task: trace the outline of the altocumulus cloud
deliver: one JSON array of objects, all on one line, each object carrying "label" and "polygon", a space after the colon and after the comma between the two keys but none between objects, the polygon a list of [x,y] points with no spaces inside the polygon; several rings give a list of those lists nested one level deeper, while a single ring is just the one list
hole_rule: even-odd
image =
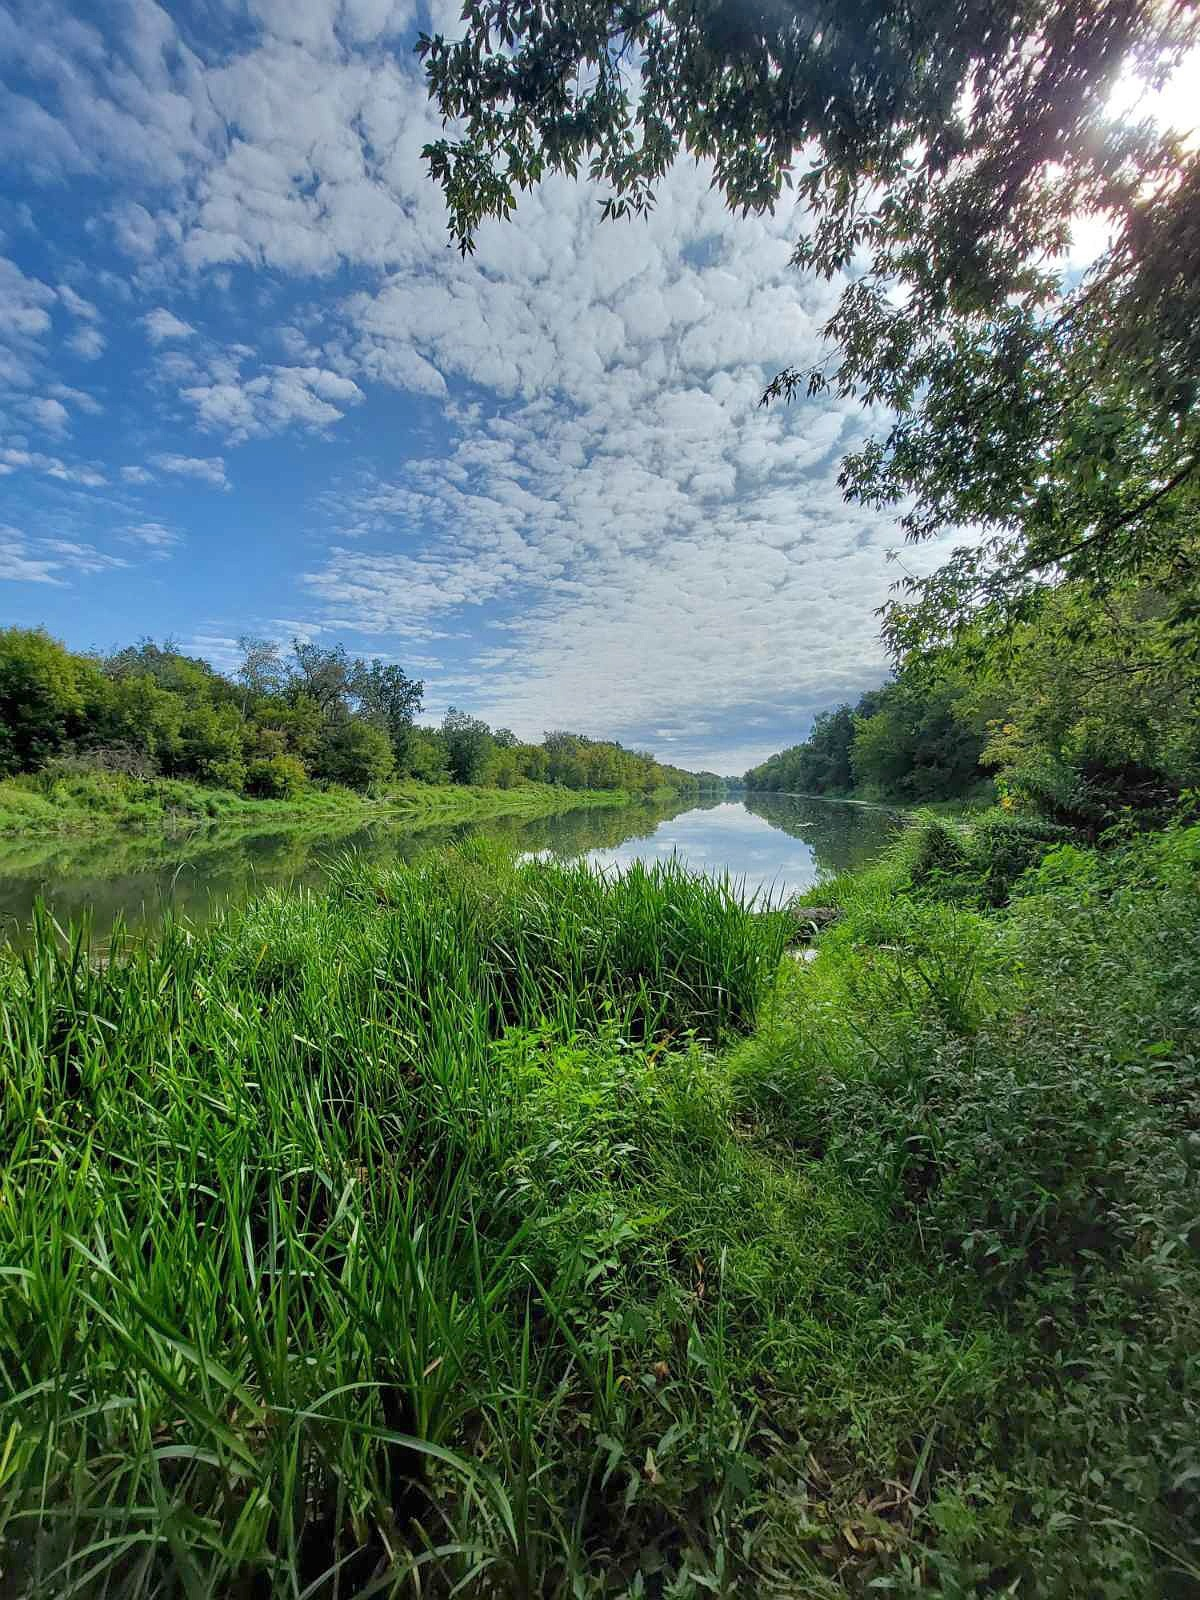
[{"label": "altocumulus cloud", "polygon": [[[90,437],[70,457],[80,427],[120,426],[121,394],[95,398],[85,377],[98,368],[118,391],[117,353],[136,377],[138,403],[107,459],[148,463],[113,467],[123,501],[94,503],[110,536],[182,563],[201,560],[199,540],[180,541],[179,517],[205,515],[192,504],[157,500],[186,486],[240,490],[223,503],[246,577],[254,570],[255,527],[237,522],[242,484],[258,485],[261,505],[289,496],[290,539],[272,543],[269,593],[230,588],[215,639],[289,612],[289,626],[407,661],[419,640],[433,709],[452,699],[529,735],[558,724],[660,746],[670,757],[732,769],[803,733],[811,712],[876,680],[884,668],[873,613],[889,589],[890,520],[845,506],[835,485],[838,455],[863,440],[872,418],[837,401],[760,411],[757,396],[779,365],[812,357],[839,286],[800,280],[787,263],[802,216],[735,220],[713,198],[705,169],[680,166],[647,222],[601,225],[595,190],[557,182],[524,199],[516,226],[487,225],[470,262],[448,249],[440,196],[426,178],[419,148],[436,130],[410,49],[415,26],[455,28],[455,8],[436,0],[431,12],[388,0],[247,0],[248,27],[212,7],[166,8],[139,0],[99,28],[88,8],[0,3],[0,58],[13,64],[4,116],[8,159],[30,185],[108,183],[110,192],[87,237],[113,257],[103,274],[59,287],[28,253],[0,263],[0,463],[106,481]],[[87,563],[8,535],[8,576],[52,585]],[[907,558],[931,566],[935,548]]]}]

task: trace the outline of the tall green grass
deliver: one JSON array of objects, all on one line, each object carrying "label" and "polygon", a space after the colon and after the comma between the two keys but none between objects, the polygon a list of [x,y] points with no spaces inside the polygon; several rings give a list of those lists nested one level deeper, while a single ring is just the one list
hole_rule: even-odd
[{"label": "tall green grass", "polygon": [[1200,1585],[1196,1532],[1200,1043],[1200,829],[1181,829],[1101,854],[1059,844],[1011,880],[1005,909],[914,863],[912,837],[886,867],[826,890],[846,907],[809,966],[781,960],[787,921],[743,905],[735,887],[664,865],[606,878],[583,867],[514,860],[480,842],[391,871],[345,860],[322,895],[271,894],[200,933],[171,923],[153,940],[118,937],[102,961],[42,915],[29,949],[0,970],[0,1592],[20,1597],[650,1596],[860,1596],[1184,1597]]},{"label": "tall green grass", "polygon": [[540,1478],[544,1435],[577,1386],[614,1377],[581,1370],[557,1302],[568,1279],[542,1286],[513,1161],[536,1060],[589,1034],[609,1056],[643,1043],[723,1038],[749,1024],[773,981],[785,933],[780,920],[747,912],[729,885],[691,878],[674,866],[634,870],[612,882],[581,869],[513,862],[480,846],[380,874],[347,860],[325,897],[271,895],[202,935],[169,925],[155,943],[116,940],[105,962],[41,917],[31,949],[4,971],[0,1133],[0,1356],[4,1569],[8,1592],[38,1594],[340,1594],[467,1583],[537,1593],[551,1535],[557,1561],[582,1540]]}]

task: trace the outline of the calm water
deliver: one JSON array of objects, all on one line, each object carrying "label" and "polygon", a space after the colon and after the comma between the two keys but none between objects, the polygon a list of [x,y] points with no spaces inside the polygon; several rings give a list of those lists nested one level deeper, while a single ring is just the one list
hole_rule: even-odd
[{"label": "calm water", "polygon": [[636,859],[661,859],[676,853],[696,870],[727,871],[744,881],[747,890],[783,895],[809,886],[820,873],[860,865],[878,856],[897,824],[889,813],[869,807],[775,796],[758,796],[672,811],[650,806],[575,811],[536,819],[504,818],[432,828],[407,828],[381,823],[339,831],[328,827],[233,835],[226,828],[200,829],[167,841],[133,836],[102,841],[45,841],[0,849],[0,931],[19,943],[36,897],[41,894],[61,923],[90,912],[95,933],[103,937],[119,915],[132,925],[157,920],[168,906],[198,922],[272,884],[320,885],[329,860],[351,848],[380,863],[408,859],[422,851],[478,833],[508,839],[520,849],[571,858],[585,855],[598,863],[617,868]]}]

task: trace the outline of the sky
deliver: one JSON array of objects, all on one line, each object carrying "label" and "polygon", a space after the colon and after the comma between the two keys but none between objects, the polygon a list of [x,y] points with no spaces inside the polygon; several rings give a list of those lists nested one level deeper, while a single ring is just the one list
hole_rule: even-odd
[{"label": "sky", "polygon": [[[555,179],[522,200],[515,222],[486,224],[468,262],[450,246],[441,194],[425,173],[420,146],[440,134],[411,45],[419,28],[457,33],[457,4],[439,0],[113,0],[67,7],[55,0],[0,0],[0,623],[45,627],[76,649],[108,649],[151,634],[230,668],[240,634],[306,638],[395,662],[425,681],[427,719],[454,703],[530,739],[561,727],[647,749],[679,765],[736,772],[806,735],[813,714],[879,682],[887,672],[874,613],[900,575],[894,519],[845,504],[835,483],[840,456],[874,430],[857,405],[828,398],[762,410],[757,399],[776,370],[812,359],[840,287],[799,276],[788,259],[804,217],[731,218],[693,163],[672,171],[651,219],[601,223],[599,190]],[[929,571],[946,546],[901,551],[905,570]]]}]

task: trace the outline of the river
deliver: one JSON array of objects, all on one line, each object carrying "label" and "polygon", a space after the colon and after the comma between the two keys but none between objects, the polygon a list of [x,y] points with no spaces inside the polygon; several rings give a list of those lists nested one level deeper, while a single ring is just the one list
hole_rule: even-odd
[{"label": "river", "polygon": [[0,846],[0,931],[19,944],[38,895],[61,923],[90,915],[94,936],[103,939],[119,916],[131,926],[158,921],[168,907],[198,923],[270,885],[320,886],[329,860],[350,849],[378,862],[400,861],[477,833],[507,839],[520,850],[576,858],[582,855],[613,870],[635,860],[665,859],[674,853],[696,870],[730,873],[751,893],[781,897],[810,886],[820,874],[862,865],[879,855],[896,828],[896,818],[884,809],[786,796],[756,795],[686,807],[662,808],[650,805],[576,810],[539,818],[498,818],[434,827],[398,826],[384,821],[337,830],[324,818],[319,826],[236,832],[221,824],[165,839],[160,835],[42,840]]}]

